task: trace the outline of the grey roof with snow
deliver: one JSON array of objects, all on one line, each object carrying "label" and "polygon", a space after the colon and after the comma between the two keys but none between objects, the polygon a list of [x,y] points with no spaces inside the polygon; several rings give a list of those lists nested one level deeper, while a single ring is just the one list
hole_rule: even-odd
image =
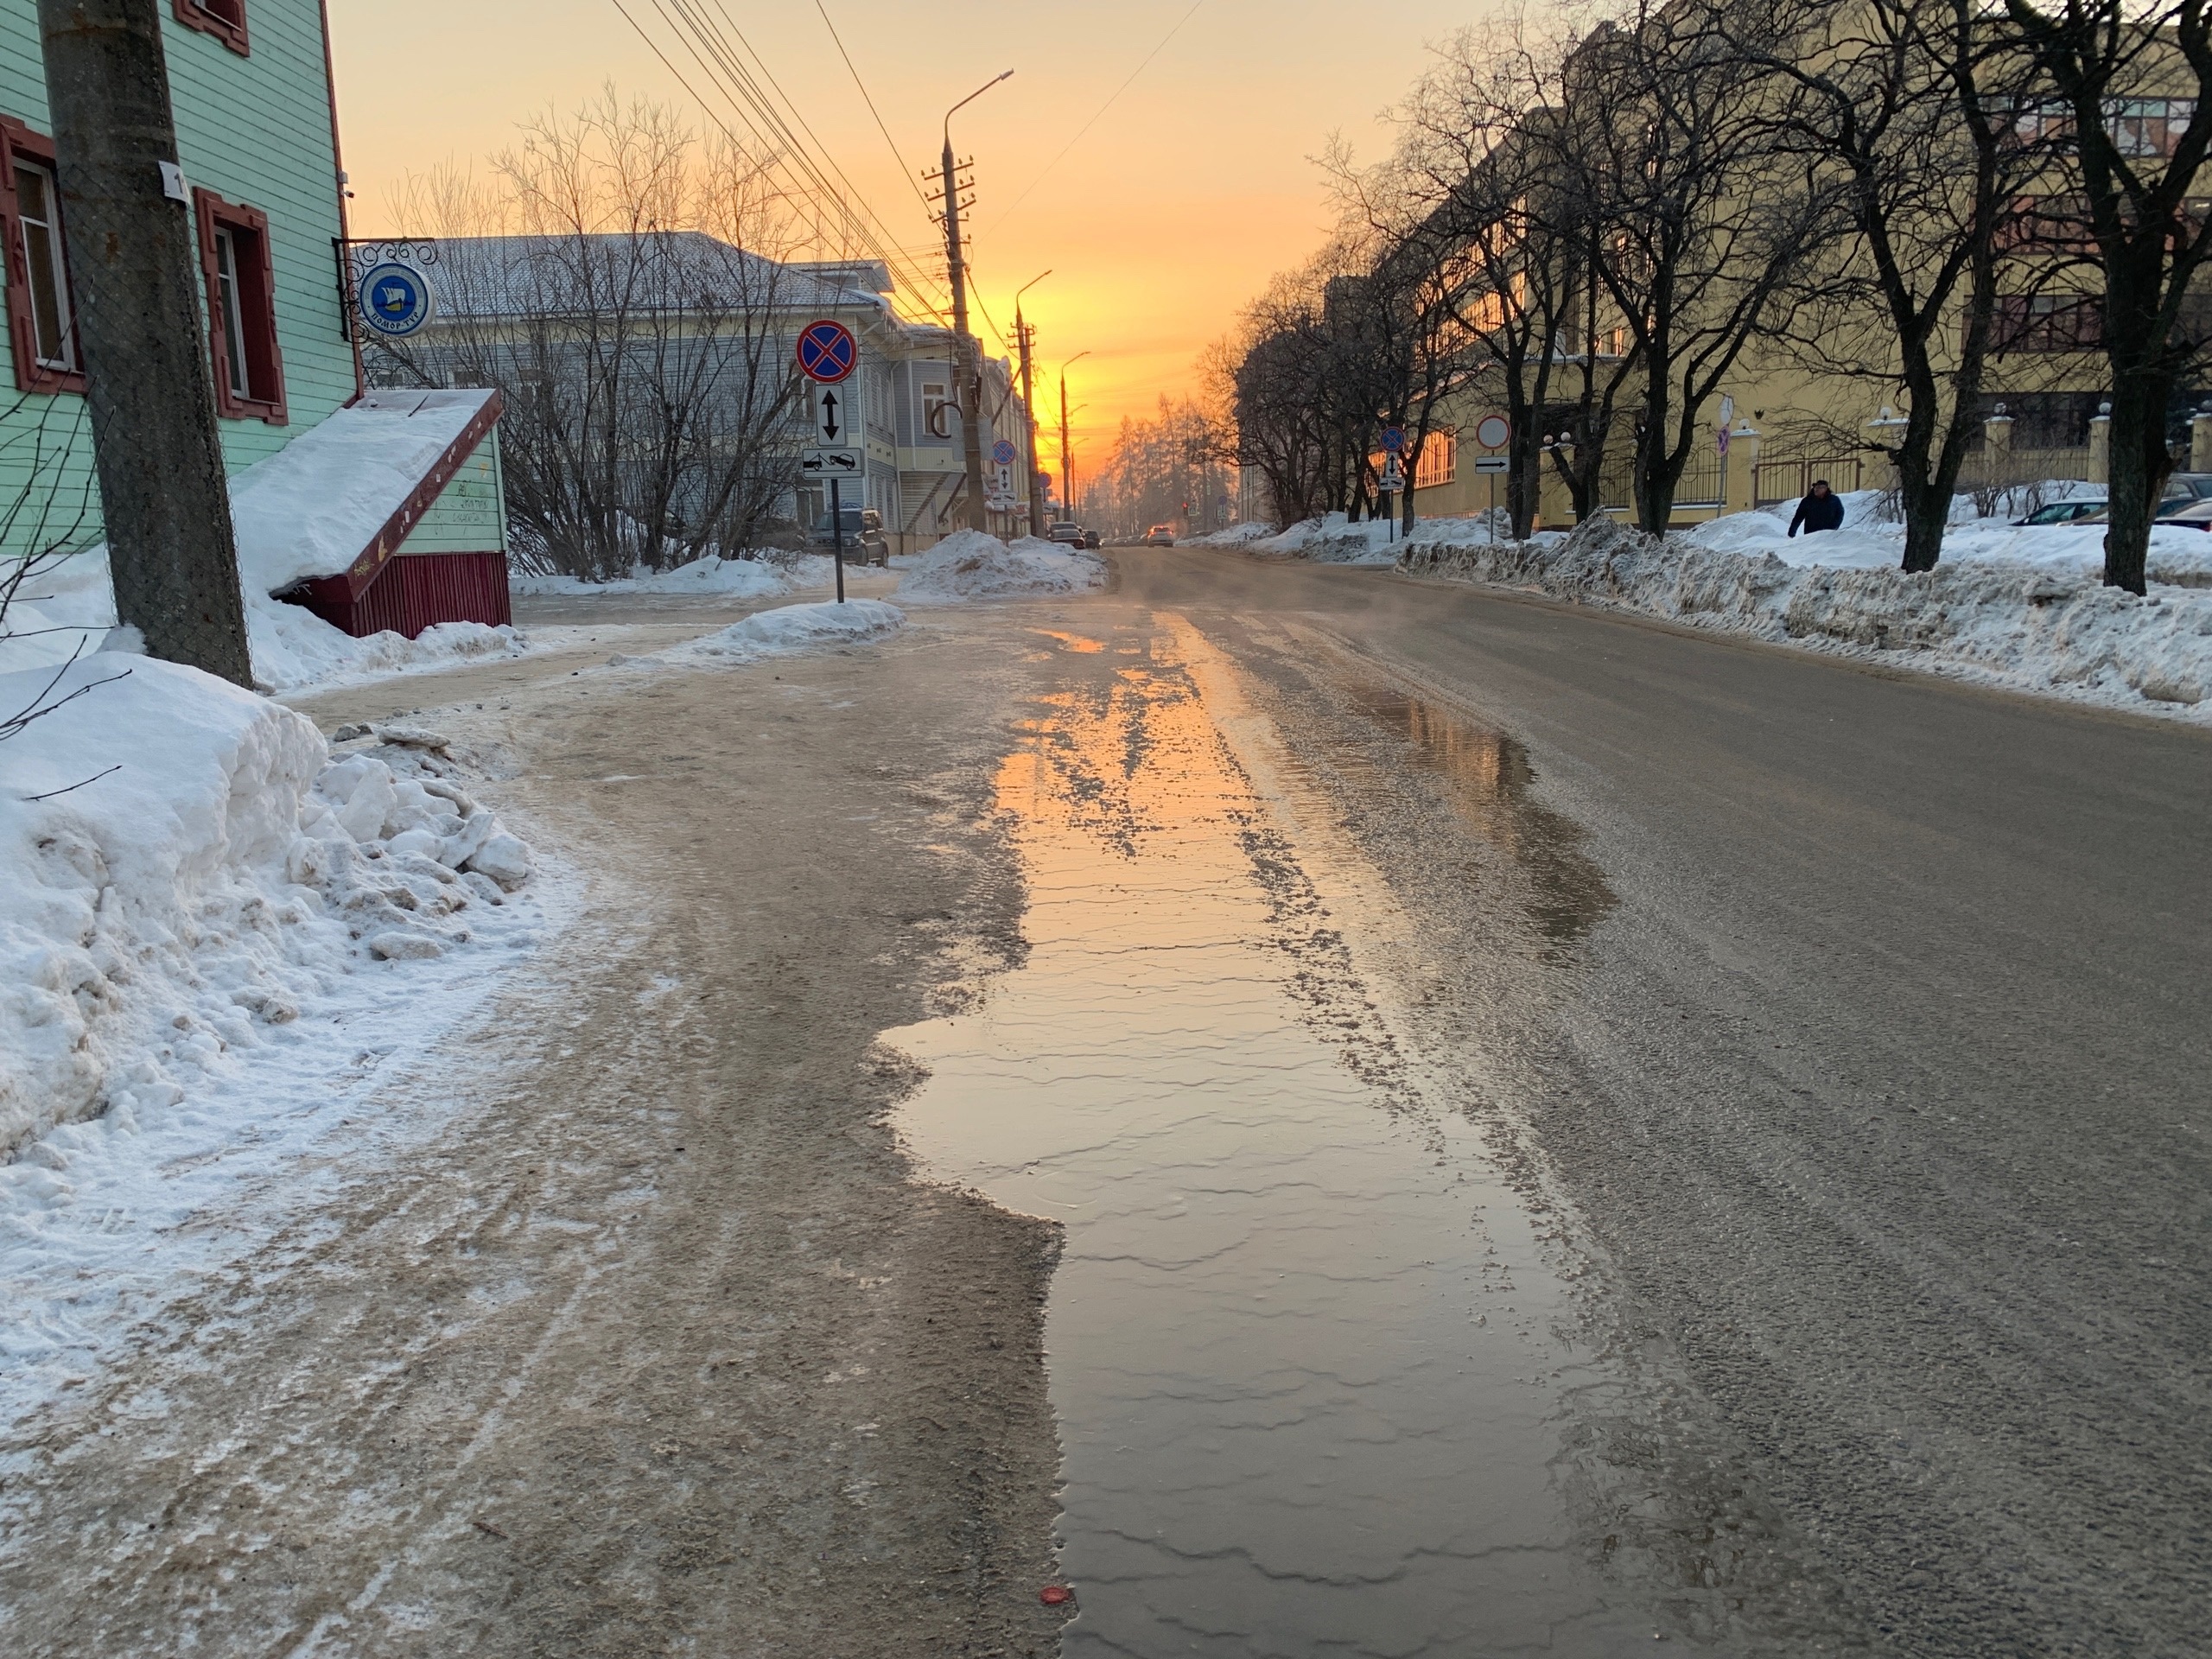
[{"label": "grey roof with snow", "polygon": [[766,306],[778,310],[861,309],[889,313],[883,294],[833,278],[868,278],[874,274],[855,262],[778,262],[702,232],[688,232],[444,238],[435,243],[435,260],[429,265],[441,315],[448,319],[543,315],[616,308],[652,312],[722,312]]}]

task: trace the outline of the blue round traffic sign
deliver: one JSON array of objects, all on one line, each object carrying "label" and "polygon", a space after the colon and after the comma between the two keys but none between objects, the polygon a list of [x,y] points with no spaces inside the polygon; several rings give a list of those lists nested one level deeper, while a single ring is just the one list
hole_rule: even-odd
[{"label": "blue round traffic sign", "polygon": [[407,337],[420,330],[430,319],[434,308],[431,289],[425,274],[414,265],[398,261],[386,261],[374,265],[362,276],[357,289],[357,308],[365,322],[381,334],[393,338]]},{"label": "blue round traffic sign", "polygon": [[1402,428],[1395,426],[1383,428],[1381,436],[1381,447],[1385,453],[1395,455],[1403,449],[1405,442],[1405,435]]},{"label": "blue round traffic sign", "polygon": [[800,334],[797,350],[798,364],[804,374],[819,384],[836,384],[850,376],[857,364],[857,344],[850,330],[838,321],[825,320],[812,322]]},{"label": "blue round traffic sign", "polygon": [[995,443],[992,453],[994,461],[1001,467],[1014,463],[1016,454],[1015,448],[1010,441],[1001,438]]}]

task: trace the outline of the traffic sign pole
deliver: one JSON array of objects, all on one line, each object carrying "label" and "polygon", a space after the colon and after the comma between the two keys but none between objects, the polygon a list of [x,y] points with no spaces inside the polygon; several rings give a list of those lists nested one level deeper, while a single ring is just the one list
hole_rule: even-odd
[{"label": "traffic sign pole", "polygon": [[[844,324],[828,319],[814,321],[801,331],[795,353],[799,368],[819,388],[815,397],[817,439],[834,445],[839,429],[839,403],[830,388],[848,378],[858,366],[857,340]],[[820,449],[815,450],[811,459],[828,473],[836,604],[846,603],[844,576],[841,484],[843,465],[832,468]],[[851,423],[849,414],[842,425],[849,431]]]}]

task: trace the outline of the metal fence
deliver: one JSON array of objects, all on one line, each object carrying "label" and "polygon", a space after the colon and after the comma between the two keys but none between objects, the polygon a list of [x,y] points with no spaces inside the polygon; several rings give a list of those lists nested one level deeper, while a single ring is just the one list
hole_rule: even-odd
[{"label": "metal fence", "polygon": [[[1721,458],[1715,453],[1691,458],[1685,466],[1674,494],[1676,506],[1718,505],[1724,500],[1725,473]],[[1599,481],[1600,505],[1609,509],[1631,508],[1635,502],[1635,459],[1632,451],[1608,455],[1600,470]]]},{"label": "metal fence", "polygon": [[1837,493],[1861,489],[1863,458],[1853,456],[1796,459],[1763,459],[1755,470],[1754,497],[1758,505],[1770,505],[1798,499],[1808,493],[1813,480],[1825,479]]}]

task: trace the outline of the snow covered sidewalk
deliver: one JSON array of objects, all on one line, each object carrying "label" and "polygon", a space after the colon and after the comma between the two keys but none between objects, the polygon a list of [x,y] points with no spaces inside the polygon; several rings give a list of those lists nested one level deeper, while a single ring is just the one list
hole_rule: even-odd
[{"label": "snow covered sidewalk", "polygon": [[2151,594],[2144,599],[2101,585],[2091,549],[2101,544],[2103,527],[2023,530],[1981,524],[1955,531],[1935,572],[1909,575],[1898,569],[1898,543],[1880,528],[1786,539],[1783,522],[1767,513],[1743,513],[1660,539],[1606,518],[1593,519],[1567,536],[1521,543],[1416,539],[1396,562],[1403,571],[1537,590],[1553,597],[1615,606],[1694,626],[1879,660],[2006,688],[2212,724],[2212,539],[2196,531],[2163,530],[2153,538]]},{"label": "snow covered sidewalk", "polygon": [[[469,793],[454,747],[437,732],[394,726],[345,729],[338,758],[307,717],[187,667],[103,652],[67,667],[0,675],[0,708],[50,708],[0,744],[0,1415],[83,1361],[174,1287],[175,1234],[194,1215],[332,1128],[385,1058],[426,1046],[476,1006],[546,925],[529,848]],[[194,1262],[227,1248],[220,1236],[194,1232],[186,1252]]]}]

